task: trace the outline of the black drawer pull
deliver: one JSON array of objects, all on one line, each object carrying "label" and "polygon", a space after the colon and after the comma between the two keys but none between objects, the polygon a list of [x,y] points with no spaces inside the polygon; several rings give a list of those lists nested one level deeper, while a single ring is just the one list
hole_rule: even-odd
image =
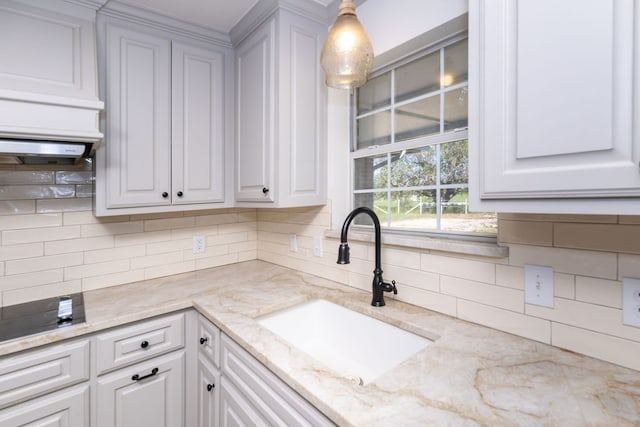
[{"label": "black drawer pull", "polygon": [[167,198],[169,194],[167,193],[169,192],[163,192],[162,195],[163,198]]},{"label": "black drawer pull", "polygon": [[208,384],[207,387],[207,391],[210,392],[215,388],[215,385],[213,384]]},{"label": "black drawer pull", "polygon": [[182,197],[183,196],[183,192],[182,191],[178,191],[177,194],[178,197]]},{"label": "black drawer pull", "polygon": [[159,371],[159,369],[157,368],[153,368],[150,374],[142,376],[142,377],[137,374],[134,375],[130,378],[134,381],[141,381],[145,379],[156,375]]},{"label": "black drawer pull", "polygon": [[266,195],[269,191],[270,190],[266,187],[265,186],[262,190],[263,194],[265,194]]},{"label": "black drawer pull", "polygon": [[208,340],[209,339],[205,337],[201,337],[199,341],[201,345],[204,345]]},{"label": "black drawer pull", "polygon": [[149,346],[149,342],[145,340],[141,342],[140,347],[144,349],[148,347]]}]

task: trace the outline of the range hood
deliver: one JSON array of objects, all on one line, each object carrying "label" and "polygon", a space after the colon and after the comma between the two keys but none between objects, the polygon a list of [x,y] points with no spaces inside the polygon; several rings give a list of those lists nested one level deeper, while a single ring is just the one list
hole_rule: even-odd
[{"label": "range hood", "polygon": [[85,157],[92,155],[95,148],[92,143],[60,142],[56,141],[36,140],[4,139],[0,139],[0,163],[74,163]]}]

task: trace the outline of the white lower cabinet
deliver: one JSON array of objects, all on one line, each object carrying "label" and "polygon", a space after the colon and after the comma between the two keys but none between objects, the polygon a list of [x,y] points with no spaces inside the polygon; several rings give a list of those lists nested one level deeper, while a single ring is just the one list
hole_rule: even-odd
[{"label": "white lower cabinet", "polygon": [[315,408],[230,338],[222,333],[221,344],[221,366],[222,380],[221,403],[221,423],[222,427],[233,426],[273,425],[278,426],[333,426],[334,424]]},{"label": "white lower cabinet", "polygon": [[97,388],[97,426],[102,427],[163,427],[172,427],[184,425],[184,385],[185,351],[179,351],[152,360],[119,370],[98,379]]},{"label": "white lower cabinet", "polygon": [[0,427],[32,426],[43,427],[53,426],[66,427],[85,427],[89,425],[89,384],[83,384],[28,401],[23,403],[0,411]]},{"label": "white lower cabinet", "polygon": [[21,353],[0,359],[0,413],[0,427],[29,426],[53,426],[84,427],[89,425],[89,417],[90,341],[87,339],[78,341],[71,341]]},{"label": "white lower cabinet", "polygon": [[197,320],[195,311],[184,311],[115,328],[78,340],[73,340],[0,358],[0,427],[30,426],[87,427],[152,427],[303,426],[334,426],[332,422],[202,315]]}]

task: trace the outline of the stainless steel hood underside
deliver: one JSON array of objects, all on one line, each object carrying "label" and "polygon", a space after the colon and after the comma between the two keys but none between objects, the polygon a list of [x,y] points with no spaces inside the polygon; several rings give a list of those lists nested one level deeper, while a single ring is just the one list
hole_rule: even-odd
[{"label": "stainless steel hood underside", "polygon": [[7,139],[0,139],[0,163],[11,163],[15,164],[24,163],[73,163],[83,158],[93,155],[94,148],[92,143],[85,143],[33,140]]}]

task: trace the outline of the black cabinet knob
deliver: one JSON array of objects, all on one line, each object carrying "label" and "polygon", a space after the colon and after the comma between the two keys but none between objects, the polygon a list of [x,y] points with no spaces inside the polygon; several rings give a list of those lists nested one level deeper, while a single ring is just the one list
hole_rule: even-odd
[{"label": "black cabinet knob", "polygon": [[178,191],[177,194],[178,197],[182,197],[183,196],[183,192],[182,191]]},{"label": "black cabinet knob", "polygon": [[263,194],[267,194],[269,191],[269,189],[265,187],[262,189]]},{"label": "black cabinet knob", "polygon": [[213,388],[214,390],[215,386],[214,384],[208,384],[207,387],[207,391],[210,391],[208,392],[212,391]]},{"label": "black cabinet knob", "polygon": [[199,341],[201,345],[204,345],[208,340],[209,339],[205,337],[201,337]]},{"label": "black cabinet knob", "polygon": [[167,193],[169,192],[163,192],[162,195],[163,198],[167,198],[169,194]]},{"label": "black cabinet knob", "polygon": [[145,340],[141,342],[140,347],[144,349],[148,347],[149,346],[149,342]]}]

